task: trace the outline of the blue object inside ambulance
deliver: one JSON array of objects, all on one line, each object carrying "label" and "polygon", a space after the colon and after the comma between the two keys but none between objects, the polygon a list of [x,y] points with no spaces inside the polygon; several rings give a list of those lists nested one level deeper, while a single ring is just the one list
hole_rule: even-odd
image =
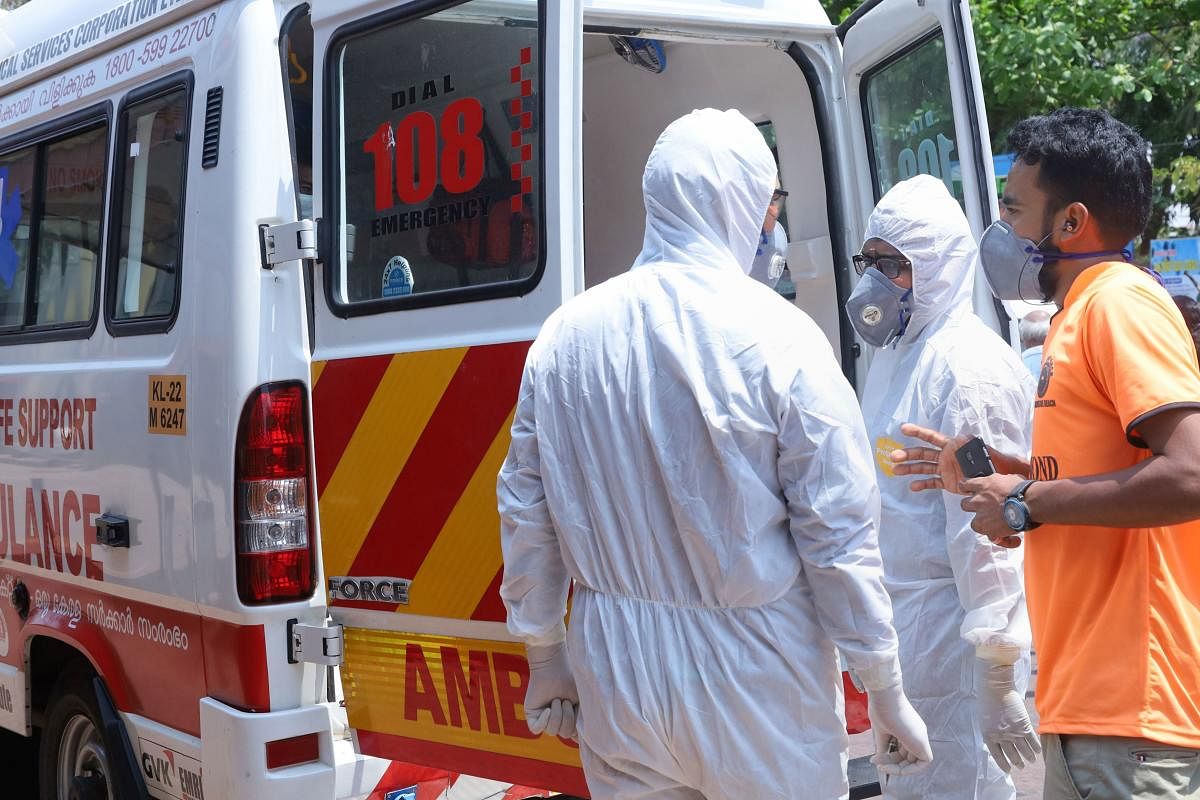
[{"label": "blue object inside ambulance", "polygon": [[651,39],[623,36],[609,36],[610,41],[616,53],[629,63],[657,74],[663,73],[667,66],[665,51],[661,42]]}]

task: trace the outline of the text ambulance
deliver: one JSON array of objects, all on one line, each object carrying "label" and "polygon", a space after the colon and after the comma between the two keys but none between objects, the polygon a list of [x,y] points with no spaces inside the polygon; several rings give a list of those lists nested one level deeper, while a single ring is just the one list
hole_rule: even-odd
[{"label": "text ambulance", "polygon": [[648,151],[665,124],[696,107],[738,108],[758,123],[778,155],[786,201],[787,260],[795,301],[824,328],[851,379],[866,373],[839,306],[851,287],[850,260],[873,202],[896,181],[924,171],[945,180],[979,233],[995,213],[990,151],[966,0],[873,0],[836,28],[811,0],[35,0],[0,18],[0,726],[25,737],[36,732],[42,797],[274,798],[399,797],[466,796],[459,774],[483,776],[479,797],[535,786],[586,795],[574,743],[530,734],[521,712],[528,666],[505,629],[494,484],[506,447],[524,356],[541,323],[563,300],[627,268],[640,248],[643,219],[640,176]]}]

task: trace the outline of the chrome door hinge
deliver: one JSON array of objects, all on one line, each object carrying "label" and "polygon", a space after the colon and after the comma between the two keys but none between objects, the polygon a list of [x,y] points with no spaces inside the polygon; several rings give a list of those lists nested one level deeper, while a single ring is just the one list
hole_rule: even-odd
[{"label": "chrome door hinge", "polygon": [[318,242],[317,225],[314,220],[306,219],[291,223],[284,223],[273,225],[263,224],[259,226],[263,269],[272,269],[275,265],[295,260],[316,260],[318,256]]},{"label": "chrome door hinge", "polygon": [[328,626],[300,624],[295,618],[287,623],[288,641],[288,662],[294,664],[303,662],[337,666],[341,665],[343,658],[343,627],[338,624]]}]

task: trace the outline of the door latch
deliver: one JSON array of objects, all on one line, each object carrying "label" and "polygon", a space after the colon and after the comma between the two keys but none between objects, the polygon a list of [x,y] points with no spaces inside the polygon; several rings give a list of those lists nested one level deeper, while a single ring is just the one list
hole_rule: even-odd
[{"label": "door latch", "polygon": [[296,619],[290,619],[287,624],[288,646],[288,663],[295,664],[303,662],[335,666],[341,666],[343,659],[343,628],[339,623],[328,626],[302,624]]},{"label": "door latch", "polygon": [[95,534],[97,543],[111,547],[122,547],[127,548],[131,545],[129,520],[122,516],[110,514],[103,514],[95,519]]},{"label": "door latch", "polygon": [[318,248],[317,225],[313,220],[305,219],[296,222],[271,225],[265,224],[259,225],[262,267],[269,270],[278,264],[299,260],[315,260],[318,256]]}]

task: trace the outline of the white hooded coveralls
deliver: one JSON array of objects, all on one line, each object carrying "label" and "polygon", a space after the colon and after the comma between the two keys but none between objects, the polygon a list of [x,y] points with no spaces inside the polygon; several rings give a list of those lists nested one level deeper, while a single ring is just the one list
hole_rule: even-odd
[{"label": "white hooded coveralls", "polygon": [[[1016,796],[1012,782],[988,755],[979,730],[974,684],[975,646],[987,644],[1030,648],[1030,633],[1023,592],[1023,548],[1004,550],[970,529],[971,514],[960,509],[961,497],[940,491],[911,492],[908,479],[893,476],[889,452],[910,442],[900,433],[900,424],[911,422],[952,436],[977,435],[1002,453],[1028,454],[1034,382],[1017,354],[973,312],[971,302],[977,249],[964,213],[939,179],[922,175],[897,184],[882,199],[869,219],[864,239],[878,238],[892,245],[913,263],[912,318],[895,346],[877,351],[869,369],[863,397],[863,410],[879,470],[883,510],[879,537],[899,641],[905,692],[928,727],[934,758],[930,769],[917,775],[890,778],[884,796],[891,798],[999,800]],[[1028,673],[1028,659],[1018,666],[1018,688],[1023,694]]]},{"label": "white hooded coveralls", "polygon": [[643,181],[647,218],[644,248],[633,269],[572,299],[550,318],[530,350],[519,395],[510,450],[497,482],[505,569],[502,587],[510,633],[533,645],[561,641],[568,585],[576,585],[567,647],[579,695],[581,756],[592,796],[598,800],[825,799],[846,796],[846,746],[836,645],[856,668],[889,672],[899,666],[876,538],[878,495],[871,455],[857,404],[824,336],[808,316],[747,275],[777,174],[773,158],[754,125],[735,111],[690,114],[667,127],[649,158]]}]

